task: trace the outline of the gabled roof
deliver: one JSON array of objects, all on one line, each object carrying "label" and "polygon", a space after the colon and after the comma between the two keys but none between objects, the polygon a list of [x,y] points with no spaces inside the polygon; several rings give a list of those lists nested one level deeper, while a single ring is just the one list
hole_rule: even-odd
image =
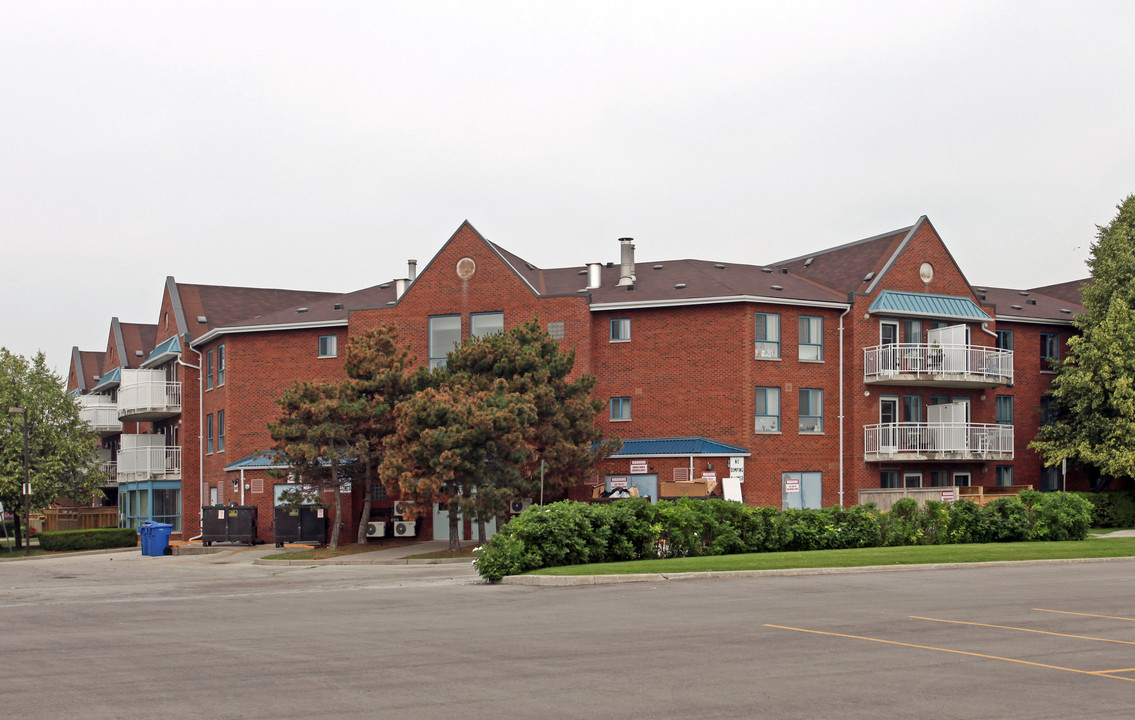
[{"label": "gabled roof", "polygon": [[622,448],[610,457],[658,457],[675,456],[679,457],[700,456],[734,456],[747,457],[751,454],[743,448],[702,437],[679,437],[675,438],[624,439]]},{"label": "gabled roof", "polygon": [[117,326],[116,333],[120,344],[118,348],[120,367],[131,368],[138,368],[154,347],[157,330],[157,325],[118,322],[116,317],[111,322]]},{"label": "gabled roof", "polygon": [[[1023,322],[1071,324],[1074,317],[1085,312],[1083,305],[1077,300],[1067,299],[1074,285],[1078,298],[1078,290],[1088,281],[1075,281],[1039,289],[1023,290],[989,287],[974,287],[975,291],[982,300],[995,306],[995,315],[998,320]],[[1041,291],[1052,287],[1066,298]]]},{"label": "gabled roof", "polygon": [[77,383],[76,391],[86,392],[97,383],[102,374],[102,368],[105,352],[89,351],[80,351],[77,346],[72,348],[72,368],[75,372]]},{"label": "gabled roof", "polygon": [[336,295],[330,292],[288,290],[272,288],[257,288],[177,283],[171,276],[167,281],[167,290],[170,294],[178,324],[178,334],[187,335],[193,340],[216,328],[233,325],[257,316],[278,312],[287,308],[296,307]]},{"label": "gabled roof", "polygon": [[883,272],[904,242],[920,224],[910,226],[832,248],[811,253],[773,264],[777,268],[787,268],[791,272],[820,284],[845,293],[866,292],[871,282]]}]

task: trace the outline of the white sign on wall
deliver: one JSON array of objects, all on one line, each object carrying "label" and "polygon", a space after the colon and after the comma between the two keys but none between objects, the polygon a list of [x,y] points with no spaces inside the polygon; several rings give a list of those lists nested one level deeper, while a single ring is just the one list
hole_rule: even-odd
[{"label": "white sign on wall", "polygon": [[630,460],[630,474],[645,474],[649,472],[648,461],[646,460]]},{"label": "white sign on wall", "polygon": [[784,482],[785,492],[788,493],[800,493],[800,478],[786,478]]},{"label": "white sign on wall", "polygon": [[617,489],[619,488],[624,489],[628,488],[629,484],[629,478],[625,476],[612,476],[610,479],[610,489]]}]

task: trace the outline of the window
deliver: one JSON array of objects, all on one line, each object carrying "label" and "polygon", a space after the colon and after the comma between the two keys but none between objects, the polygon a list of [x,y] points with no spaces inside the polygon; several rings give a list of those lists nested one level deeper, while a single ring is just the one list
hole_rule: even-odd
[{"label": "window", "polygon": [[1045,395],[1040,398],[1040,422],[1042,425],[1051,423],[1055,419],[1056,415],[1051,396]]},{"label": "window", "polygon": [[823,400],[823,391],[819,389],[800,389],[799,394],[800,405],[799,410],[799,432],[804,433],[819,433],[823,431],[823,420],[822,416]]},{"label": "window", "polygon": [[180,519],[180,500],[181,492],[177,489],[163,489],[155,488],[152,492],[152,508],[151,519],[156,522],[167,523],[173,525],[172,532],[180,532],[181,528]]},{"label": "window", "polygon": [[631,418],[631,397],[613,397],[610,402],[610,421],[629,421]]},{"label": "window", "polygon": [[205,354],[205,365],[206,369],[205,376],[205,383],[206,389],[212,389],[213,385],[214,354],[214,350],[207,350]]},{"label": "window", "polygon": [[372,502],[379,502],[387,500],[386,488],[382,482],[372,482],[371,487],[371,498]]},{"label": "window", "polygon": [[922,472],[903,472],[903,485],[907,488],[922,488]]},{"label": "window", "polygon": [[779,314],[757,313],[755,317],[755,358],[780,358],[779,341],[780,318]]},{"label": "window", "polygon": [[547,323],[547,331],[550,337],[554,339],[563,339],[565,331],[565,323],[562,321],[555,321]]},{"label": "window", "polygon": [[908,344],[922,343],[922,335],[921,320],[906,319],[902,321],[902,342]]},{"label": "window", "polygon": [[953,474],[953,485],[959,487],[968,487],[971,483],[971,474],[967,471],[955,471]]},{"label": "window", "polygon": [[996,466],[996,480],[997,486],[1011,486],[1013,483],[1013,470],[1012,466]]},{"label": "window", "polygon": [[822,318],[818,317],[803,316],[799,318],[799,360],[813,360],[818,361],[823,359],[823,337],[822,333],[823,327]]},{"label": "window", "polygon": [[895,470],[884,470],[880,472],[880,488],[899,488],[900,486],[899,472]]},{"label": "window", "polygon": [[631,338],[631,324],[629,318],[614,318],[610,320],[610,334],[609,338],[610,342],[629,342]]},{"label": "window", "polygon": [[930,472],[930,487],[946,487],[950,486],[950,481],[949,472],[945,470],[934,470]]},{"label": "window", "polygon": [[1059,485],[1059,477],[1060,473],[1059,468],[1054,466],[1042,469],[1040,481],[1040,491],[1056,491]]},{"label": "window", "polygon": [[461,315],[445,315],[429,317],[429,367],[433,369],[446,367],[446,355],[461,344]]},{"label": "window", "polygon": [[1040,356],[1042,363],[1041,371],[1052,371],[1051,363],[1059,360],[1059,336],[1054,333],[1040,333]]},{"label": "window", "polygon": [[225,449],[225,411],[220,409],[217,413],[217,452],[223,452]]},{"label": "window", "polygon": [[337,353],[337,337],[334,335],[325,335],[319,336],[318,347],[318,357],[336,357]]},{"label": "window", "polygon": [[773,387],[756,387],[755,432],[780,432],[780,389]]},{"label": "window", "polygon": [[913,395],[903,395],[902,416],[902,422],[911,423],[915,423],[922,422],[922,400],[921,396]]},{"label": "window", "polygon": [[475,313],[471,315],[471,319],[470,332],[472,337],[480,338],[503,332],[504,328],[503,312],[489,312],[487,313]]},{"label": "window", "polygon": [[996,396],[996,423],[1005,424],[1013,424],[1013,396]]},{"label": "window", "polygon": [[929,399],[929,405],[935,405],[949,404],[949,398],[946,396],[942,396],[932,395]]},{"label": "window", "polygon": [[213,454],[214,433],[213,415],[209,413],[206,417],[206,436],[207,440],[206,445],[206,454]]},{"label": "window", "polygon": [[217,347],[217,370],[216,385],[219,387],[225,384],[226,350],[226,346],[222,344]]},{"label": "window", "polygon": [[996,345],[997,349],[1012,351],[1013,349],[1013,332],[1010,330],[997,330]]}]

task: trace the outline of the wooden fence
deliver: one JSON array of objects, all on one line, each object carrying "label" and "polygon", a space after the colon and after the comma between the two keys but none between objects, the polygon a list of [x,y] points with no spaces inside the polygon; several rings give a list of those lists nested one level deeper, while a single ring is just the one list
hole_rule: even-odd
[{"label": "wooden fence", "polygon": [[873,501],[880,510],[889,510],[897,500],[908,497],[918,501],[919,506],[923,506],[926,500],[931,500],[949,502],[959,499],[969,500],[982,506],[1002,497],[1015,497],[1021,490],[1031,488],[1030,484],[1007,486],[986,487],[978,486],[964,486],[919,488],[867,489],[858,491],[858,504],[864,504]]},{"label": "wooden fence", "polygon": [[44,520],[43,530],[48,531],[93,529],[111,527],[118,527],[118,508],[113,506],[108,507],[80,507],[47,509],[43,510]]}]

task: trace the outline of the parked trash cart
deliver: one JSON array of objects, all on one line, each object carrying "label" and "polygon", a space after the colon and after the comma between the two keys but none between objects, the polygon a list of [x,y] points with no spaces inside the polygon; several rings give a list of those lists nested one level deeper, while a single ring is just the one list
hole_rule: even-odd
[{"label": "parked trash cart", "polygon": [[279,506],[274,509],[274,521],[273,528],[276,547],[283,547],[284,543],[295,542],[322,544],[326,542],[327,524],[326,514],[322,509],[304,506],[296,507]]},{"label": "parked trash cart", "polygon": [[141,543],[141,551],[143,556],[162,556],[170,553],[169,538],[171,534],[173,525],[169,524],[150,521],[143,521],[138,527]]},{"label": "parked trash cart", "polygon": [[209,506],[202,508],[202,543],[209,547],[214,542],[222,542],[255,544],[257,532],[257,506],[246,506],[231,505],[223,507]]}]

